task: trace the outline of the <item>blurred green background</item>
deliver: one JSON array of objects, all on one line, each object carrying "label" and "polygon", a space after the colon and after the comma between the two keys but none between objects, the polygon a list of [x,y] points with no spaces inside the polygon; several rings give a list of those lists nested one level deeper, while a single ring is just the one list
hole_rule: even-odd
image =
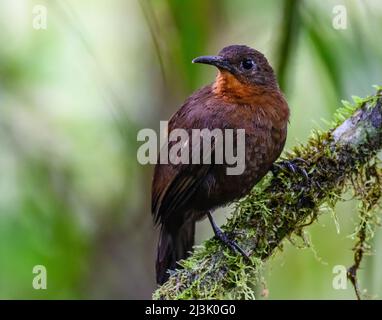
[{"label": "blurred green background", "polygon": [[[382,84],[382,43],[379,35],[382,30],[382,2],[378,0],[295,1],[219,0],[52,0],[46,1],[0,0],[0,163],[0,299],[112,298],[129,299],[150,298],[154,287],[154,263],[157,234],[152,225],[150,210],[150,186],[153,167],[138,165],[136,158],[138,129],[144,128],[159,129],[159,121],[168,119],[186,97],[199,87],[213,81],[216,71],[212,68],[191,65],[191,60],[196,56],[215,53],[228,44],[246,44],[260,50],[268,57],[275,69],[292,111],[287,147],[306,141],[312,128],[327,128],[322,119],[330,119],[343,98],[349,100],[352,95],[364,96],[373,93],[373,84]],[[330,214],[323,215],[309,230],[315,250],[297,248],[286,242],[284,250],[271,259],[264,273],[270,299],[334,299],[355,298],[349,282],[346,290],[333,290],[333,266],[338,265],[351,266],[353,240],[349,237],[357,220],[356,203],[349,200],[336,207],[340,228],[339,234]],[[382,296],[382,232],[377,232],[374,242],[375,254],[364,261],[361,272],[361,286],[368,289],[368,294]],[[33,290],[34,265],[44,265],[47,269],[47,290]],[[34,9],[37,4],[47,7],[47,30],[33,29]],[[339,30],[333,27],[333,7],[344,4],[347,15],[347,27]],[[198,224],[198,242],[212,235],[208,222]],[[219,210],[217,221],[223,223],[230,210]]]}]

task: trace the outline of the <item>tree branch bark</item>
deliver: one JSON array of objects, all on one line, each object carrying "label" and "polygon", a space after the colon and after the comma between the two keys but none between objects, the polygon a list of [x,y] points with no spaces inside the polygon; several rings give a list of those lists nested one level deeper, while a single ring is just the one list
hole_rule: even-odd
[{"label": "tree branch bark", "polygon": [[[332,129],[326,132],[315,132],[305,146],[298,146],[286,153],[285,158],[278,162],[277,169],[273,174],[269,174],[260,185],[255,187],[247,197],[237,203],[236,209],[223,228],[250,256],[251,263],[246,262],[241,256],[225,248],[215,239],[208,240],[186,260],[181,262],[182,268],[172,272],[168,281],[154,292],[153,299],[255,299],[255,287],[259,284],[261,268],[264,262],[281,247],[284,239],[294,236],[304,237],[303,228],[315,221],[323,204],[333,207],[341,199],[340,195],[350,189],[363,201],[368,201],[367,210],[372,210],[381,198],[380,170],[376,155],[382,148],[382,95],[380,90],[375,95],[364,99],[355,98],[355,105],[346,104],[338,113]],[[296,169],[291,171],[290,164]]]}]

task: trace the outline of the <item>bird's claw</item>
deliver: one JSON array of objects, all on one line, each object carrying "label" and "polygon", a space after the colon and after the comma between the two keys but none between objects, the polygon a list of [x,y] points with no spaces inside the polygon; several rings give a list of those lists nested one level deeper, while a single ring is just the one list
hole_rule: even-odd
[{"label": "bird's claw", "polygon": [[249,257],[243,249],[234,241],[230,239],[229,238],[226,233],[223,232],[216,224],[213,219],[210,211],[207,211],[207,215],[211,224],[213,230],[216,238],[231,249],[231,250],[235,252],[238,251],[243,257],[247,262],[251,262]]},{"label": "bird's claw", "polygon": [[246,252],[234,241],[228,238],[227,234],[222,231],[221,229],[217,229],[215,233],[215,237],[219,240],[224,244],[229,247],[232,251],[237,252],[238,252],[242,255],[245,260],[249,262],[251,260],[250,259]]},{"label": "bird's claw", "polygon": [[301,162],[305,164],[307,164],[307,163],[304,159],[300,158],[295,158],[291,160],[285,160],[277,162],[279,163],[274,163],[272,169],[271,168],[272,173],[276,176],[281,171],[289,171],[295,174],[297,173],[302,175],[307,182],[309,179],[309,177],[305,169],[299,166],[296,162]]}]

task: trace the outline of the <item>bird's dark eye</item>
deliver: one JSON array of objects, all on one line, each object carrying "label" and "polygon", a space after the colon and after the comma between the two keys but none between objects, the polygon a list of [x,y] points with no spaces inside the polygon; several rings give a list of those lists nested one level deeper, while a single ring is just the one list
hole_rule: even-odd
[{"label": "bird's dark eye", "polygon": [[252,68],[253,68],[254,64],[254,61],[250,59],[246,59],[242,61],[242,67],[247,70],[248,70]]}]

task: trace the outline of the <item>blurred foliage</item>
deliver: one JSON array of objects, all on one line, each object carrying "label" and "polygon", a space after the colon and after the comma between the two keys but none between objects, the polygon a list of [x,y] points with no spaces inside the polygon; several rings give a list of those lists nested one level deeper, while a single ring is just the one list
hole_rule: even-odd
[{"label": "blurred foliage", "polygon": [[[158,129],[160,120],[167,119],[193,90],[213,80],[216,70],[190,64],[191,59],[199,55],[217,53],[224,45],[245,43],[265,53],[275,67],[292,110],[287,146],[306,140],[312,127],[327,127],[320,119],[330,119],[341,99],[350,99],[351,95],[366,96],[372,92],[371,85],[382,83],[382,45],[377,36],[382,27],[382,3],[377,0],[308,1],[210,0],[139,0],[81,1],[67,0],[39,1],[48,8],[48,30],[32,29],[33,8],[37,3],[32,0],[3,0],[0,4],[0,36],[6,44],[0,47],[0,298],[149,298],[155,286],[153,265],[156,237],[150,217],[150,199],[151,167],[136,164],[136,133],[141,128],[149,127]],[[355,204],[350,200],[336,209],[340,228],[339,235],[332,219],[324,216],[310,231],[315,250],[302,250],[286,245],[285,253],[272,260],[264,275],[269,291],[269,298],[355,298],[349,283],[347,290],[333,290],[333,265],[350,265],[352,261],[352,241],[345,236],[353,230],[356,216]],[[363,266],[362,287],[368,287],[370,293],[382,295],[381,274],[381,236],[377,233],[375,247],[378,254],[367,258]],[[48,290],[34,290],[32,268],[38,264],[46,265],[48,272]],[[347,29],[338,31],[332,27],[333,7],[339,4],[345,5],[347,12]],[[203,221],[198,228],[198,239],[204,239],[213,233]],[[226,210],[219,210],[219,222],[224,221]]]}]

